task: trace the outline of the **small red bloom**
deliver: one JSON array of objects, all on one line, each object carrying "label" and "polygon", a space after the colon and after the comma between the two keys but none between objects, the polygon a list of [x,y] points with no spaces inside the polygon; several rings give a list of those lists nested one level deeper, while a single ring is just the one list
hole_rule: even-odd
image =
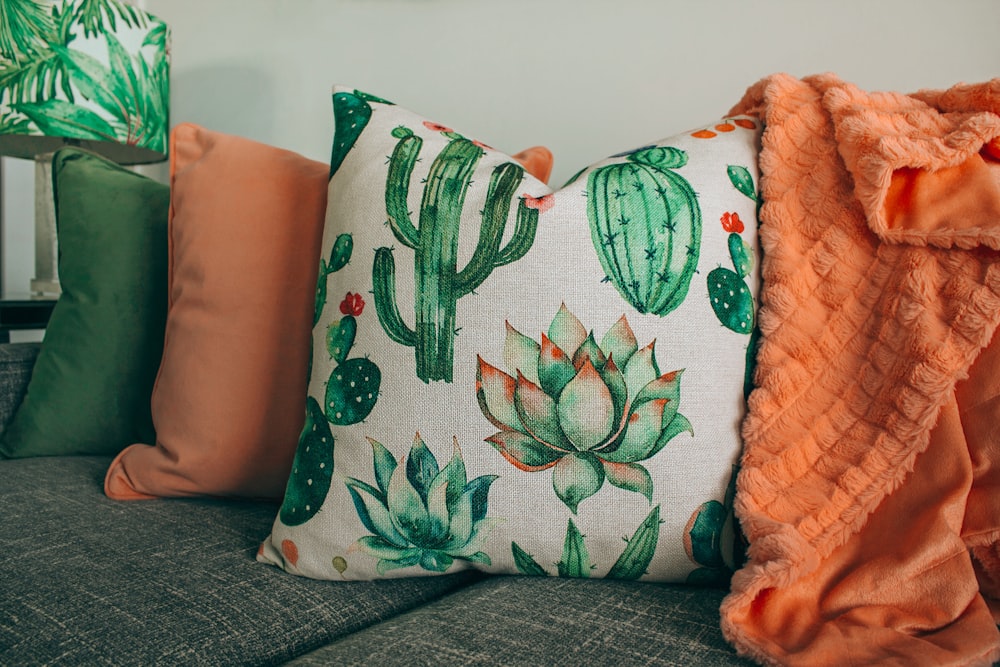
[{"label": "small red bloom", "polygon": [[742,233],[744,230],[744,224],[741,220],[736,212],[726,212],[721,217],[721,223],[724,230],[731,233]]},{"label": "small red bloom", "polygon": [[452,128],[430,121],[424,121],[423,124],[425,127],[433,131],[442,132],[453,132]]},{"label": "small red bloom", "polygon": [[342,314],[346,315],[359,316],[363,311],[365,303],[360,294],[352,293],[348,292],[339,307]]},{"label": "small red bloom", "polygon": [[536,209],[541,213],[543,213],[552,208],[555,203],[554,195],[552,194],[545,195],[541,197],[534,197],[524,193],[523,198],[526,207]]}]

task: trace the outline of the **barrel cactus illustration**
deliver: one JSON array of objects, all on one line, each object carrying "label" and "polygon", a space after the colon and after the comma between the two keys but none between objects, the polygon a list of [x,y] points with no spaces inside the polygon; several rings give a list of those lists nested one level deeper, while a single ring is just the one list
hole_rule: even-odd
[{"label": "barrel cactus illustration", "polygon": [[451,140],[433,160],[426,178],[417,222],[413,222],[407,200],[414,169],[424,141],[406,127],[396,127],[392,135],[399,140],[390,158],[386,186],[386,206],[389,225],[397,241],[414,251],[414,327],[406,325],[397,302],[394,249],[382,246],[376,250],[373,268],[374,298],[379,320],[392,341],[415,348],[416,375],[426,383],[433,381],[451,382],[453,378],[454,339],[459,328],[456,319],[457,301],[479,287],[496,268],[522,258],[534,241],[539,211],[520,198],[516,208],[516,220],[509,242],[501,247],[508,216],[524,172],[520,165],[510,162],[499,165],[491,173],[476,248],[464,268],[458,269],[458,242],[465,201],[478,163],[484,152],[482,146],[443,127],[442,134]]},{"label": "barrel cactus illustration", "polygon": [[363,298],[358,294],[347,293],[340,305],[340,311],[345,316],[332,322],[327,329],[326,342],[329,355],[337,364],[333,369],[326,384],[324,409],[328,420],[337,425],[347,425],[359,423],[368,416],[377,401],[381,382],[381,371],[375,363],[367,358],[347,358],[358,334],[356,317],[362,313],[364,306]]},{"label": "barrel cactus illustration", "polygon": [[[658,540],[660,520],[660,508],[657,504],[650,512],[631,538],[625,538],[626,547],[608,572],[605,578],[628,580],[637,580],[645,574],[655,552]],[[557,576],[587,578],[596,565],[591,563],[589,554],[582,534],[570,518],[569,520],[561,559],[557,564]],[[511,547],[515,565],[520,573],[527,575],[546,576],[550,574],[536,560],[515,542],[512,542]]]},{"label": "barrel cactus illustration", "polygon": [[305,424],[301,432],[283,502],[279,511],[279,518],[285,525],[293,526],[301,525],[313,517],[319,510],[329,491],[334,467],[334,439],[328,422],[321,407],[314,398],[308,396],[306,404],[306,415]]},{"label": "barrel cactus illustration", "polygon": [[456,438],[451,459],[444,468],[439,468],[438,461],[417,432],[407,459],[399,462],[381,443],[369,438],[372,447],[375,485],[353,478],[347,478],[346,483],[361,522],[370,533],[356,541],[351,549],[377,559],[376,571],[381,575],[395,569],[417,566],[431,572],[446,572],[456,560],[491,565],[491,558],[481,550],[498,520],[487,516],[489,490],[497,476],[484,475],[469,481],[459,445]]},{"label": "barrel cactus illustration", "polygon": [[481,411],[500,430],[486,440],[511,464],[527,473],[551,469],[555,494],[575,514],[580,502],[596,494],[606,481],[619,488],[642,494],[652,503],[653,480],[641,461],[651,458],[682,432],[693,432],[689,420],[679,413],[682,369],[662,374],[655,358],[654,341],[641,349],[627,320],[623,315],[598,342],[563,304],[540,343],[520,333],[508,323],[503,354],[507,373],[479,358],[476,389]]},{"label": "barrel cactus illustration", "polygon": [[605,273],[624,298],[640,312],[664,316],[678,307],[686,297],[699,258],[702,230],[701,212],[696,194],[686,179],[674,171],[688,164],[687,152],[676,148],[653,146],[640,149],[628,155],[626,161],[597,168],[590,172],[587,185],[588,211],[592,240]]}]

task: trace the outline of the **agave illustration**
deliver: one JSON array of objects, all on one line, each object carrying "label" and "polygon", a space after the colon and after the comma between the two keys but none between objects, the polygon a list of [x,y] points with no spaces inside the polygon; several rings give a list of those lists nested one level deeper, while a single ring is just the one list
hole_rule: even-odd
[{"label": "agave illustration", "polygon": [[371,438],[376,486],[350,477],[346,481],[361,522],[372,534],[360,538],[352,548],[378,559],[377,573],[418,565],[431,572],[446,572],[457,559],[490,566],[491,560],[481,549],[498,519],[486,517],[489,488],[498,477],[486,474],[467,482],[465,465],[456,438],[453,457],[443,469],[417,433],[406,462],[398,462],[384,446]]},{"label": "agave illustration", "polygon": [[627,320],[623,315],[598,342],[563,304],[539,343],[508,326],[503,358],[509,374],[479,359],[476,394],[483,413],[500,431],[486,440],[514,466],[529,473],[553,468],[553,486],[558,497],[575,513],[580,502],[598,492],[606,480],[619,488],[640,493],[652,502],[653,483],[648,470],[637,462],[649,459],[682,431],[693,432],[691,424],[679,411],[681,370],[661,374],[655,358],[654,341],[640,350]]},{"label": "agave illustration", "polygon": [[[645,574],[655,552],[658,539],[660,519],[660,505],[652,509],[631,538],[625,538],[626,547],[605,576],[610,579],[637,580]],[[589,553],[582,535],[576,525],[569,518],[561,559],[556,564],[558,577],[567,577],[588,578],[596,565],[591,563]],[[511,547],[515,565],[521,574],[536,576],[548,576],[549,572],[544,568],[516,542],[512,542]]]}]

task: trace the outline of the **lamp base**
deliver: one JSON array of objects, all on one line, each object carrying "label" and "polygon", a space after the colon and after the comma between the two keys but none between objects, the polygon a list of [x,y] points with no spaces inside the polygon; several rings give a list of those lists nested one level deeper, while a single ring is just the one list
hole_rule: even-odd
[{"label": "lamp base", "polygon": [[57,296],[61,293],[61,289],[58,276],[58,245],[55,216],[54,194],[52,184],[52,161],[53,153],[49,152],[36,156],[35,161],[35,276],[32,280],[30,290],[33,298]]},{"label": "lamp base", "polygon": [[31,280],[30,287],[30,295],[32,299],[49,299],[57,297],[61,294],[61,286],[58,279],[53,280],[49,279],[40,279],[36,278]]}]

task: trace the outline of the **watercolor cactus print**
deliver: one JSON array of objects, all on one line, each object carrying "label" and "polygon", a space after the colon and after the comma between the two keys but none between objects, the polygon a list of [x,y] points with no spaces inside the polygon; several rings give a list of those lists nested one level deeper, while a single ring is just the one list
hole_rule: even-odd
[{"label": "watercolor cactus print", "polygon": [[553,489],[560,500],[575,514],[580,503],[598,492],[607,480],[614,486],[643,495],[652,503],[653,479],[641,462],[653,457],[681,432],[694,432],[689,420],[679,413],[682,370],[661,373],[655,357],[654,341],[639,350],[636,338],[624,315],[606,332],[600,343],[563,304],[540,343],[522,334],[508,324],[503,354],[507,373],[479,358],[476,388],[482,414],[500,430],[486,440],[511,464],[527,473],[552,469]]},{"label": "watercolor cactus print", "polygon": [[[650,512],[632,536],[625,539],[626,545],[622,553],[604,577],[609,579],[637,580],[644,575],[655,553],[659,536],[660,516],[660,508],[657,504]],[[585,542],[585,538],[571,519],[569,519],[561,558],[556,564],[557,576],[564,577],[589,578],[592,570],[598,566],[592,563]],[[516,568],[521,574],[537,576],[549,576],[549,572],[515,542],[511,542],[511,548]]]},{"label": "watercolor cactus print", "polygon": [[[738,467],[734,465],[725,496],[722,502],[710,500],[700,505],[690,517],[683,534],[683,546],[689,560],[699,566],[687,576],[687,584],[727,587],[734,571],[744,565],[748,545],[740,529],[738,521],[733,515]],[[724,551],[725,529],[730,519],[732,523],[732,541],[730,559]]]},{"label": "watercolor cactus print", "polygon": [[456,438],[451,459],[443,469],[417,433],[407,458],[400,463],[381,443],[369,438],[372,447],[375,485],[353,478],[347,478],[346,483],[361,523],[372,534],[361,537],[351,549],[377,559],[377,572],[382,575],[391,570],[417,566],[429,572],[444,573],[458,560],[485,565],[491,565],[491,558],[481,550],[498,520],[486,516],[489,490],[497,476],[484,475],[468,481],[462,454]]},{"label": "watercolor cactus print", "polygon": [[[433,381],[453,382],[454,339],[459,329],[456,313],[458,300],[479,287],[496,268],[517,261],[530,249],[536,233],[539,210],[516,195],[525,170],[516,162],[505,162],[495,167],[490,175],[485,204],[481,211],[481,226],[475,250],[464,268],[458,268],[459,236],[465,200],[484,149],[483,144],[468,139],[445,127],[426,122],[425,126],[446,136],[450,141],[434,158],[424,184],[422,199],[416,221],[412,218],[407,200],[415,166],[420,159],[423,139],[407,127],[397,127],[391,133],[398,141],[389,160],[385,199],[389,227],[401,245],[414,251],[415,300],[413,307],[415,318],[413,328],[405,323],[397,299],[395,254],[391,247],[381,247],[376,250],[373,268],[374,300],[380,322],[388,336],[395,342],[414,348],[417,376],[426,383]],[[517,200],[514,230],[505,246],[502,242],[510,209]]]},{"label": "watercolor cactus print", "polygon": [[697,196],[688,181],[675,171],[688,163],[687,152],[676,148],[652,146],[627,154],[626,161],[597,168],[590,172],[587,185],[588,212],[592,241],[608,280],[614,283],[623,298],[640,312],[664,316],[678,307],[685,299],[699,259],[702,230],[702,218]]},{"label": "watercolor cactus print", "polygon": [[334,467],[334,439],[328,422],[322,408],[314,398],[307,397],[305,423],[299,439],[283,501],[279,511],[279,517],[282,523],[289,526],[301,525],[317,514],[329,491]]}]

